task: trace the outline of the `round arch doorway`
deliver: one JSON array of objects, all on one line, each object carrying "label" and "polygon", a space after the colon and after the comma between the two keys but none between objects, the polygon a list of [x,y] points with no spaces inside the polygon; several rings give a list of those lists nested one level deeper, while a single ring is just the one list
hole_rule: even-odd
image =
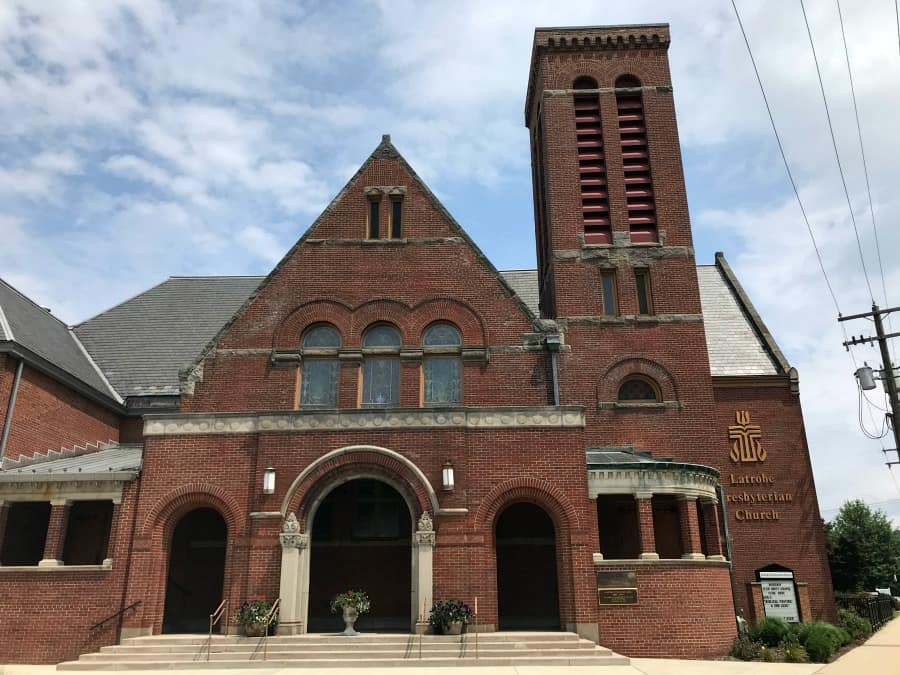
[{"label": "round arch doorway", "polygon": [[348,589],[366,591],[371,601],[371,612],[361,616],[356,625],[361,632],[409,632],[411,626],[412,558],[412,517],[407,502],[395,488],[382,481],[360,477],[337,486],[320,503],[313,516],[311,535],[308,632],[337,632],[343,628],[341,617],[330,613],[330,601],[335,595]]},{"label": "round arch doorway", "polygon": [[189,512],[180,519],[173,532],[168,563],[165,603],[162,631],[166,633],[207,632],[209,616],[221,602],[223,594],[227,537],[227,526],[221,515],[213,508],[199,508]]},{"label": "round arch doorway", "polygon": [[542,508],[530,502],[517,502],[506,507],[497,518],[495,526],[495,545],[497,568],[498,630],[561,630],[560,620],[555,533],[553,520]]}]

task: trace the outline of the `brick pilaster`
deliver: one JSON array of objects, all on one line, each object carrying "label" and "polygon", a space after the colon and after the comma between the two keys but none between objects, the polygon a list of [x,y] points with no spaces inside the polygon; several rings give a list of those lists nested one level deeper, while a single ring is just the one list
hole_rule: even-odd
[{"label": "brick pilaster", "polygon": [[692,496],[680,495],[678,499],[678,506],[682,545],[683,549],[682,558],[687,559],[705,559],[702,549],[700,534],[699,521],[697,513],[697,498]]},{"label": "brick pilaster", "polygon": [[43,559],[39,562],[39,566],[58,566],[63,565],[63,551],[68,521],[68,516],[71,502],[67,500],[51,500],[51,509],[44,549]]},{"label": "brick pilaster", "polygon": [[640,559],[658,559],[659,557],[656,551],[655,531],[653,519],[652,498],[652,494],[648,493],[637,493],[635,496],[637,507],[640,553]]},{"label": "brick pilaster", "polygon": [[700,501],[700,508],[703,509],[703,518],[704,530],[703,534],[706,544],[708,559],[720,559],[724,561],[718,503],[715,499],[703,498]]}]

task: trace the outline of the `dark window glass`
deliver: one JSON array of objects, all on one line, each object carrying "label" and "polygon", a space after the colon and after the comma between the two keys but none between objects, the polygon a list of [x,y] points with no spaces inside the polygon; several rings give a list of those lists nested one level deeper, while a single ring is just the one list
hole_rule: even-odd
[{"label": "dark window glass", "polygon": [[378,347],[401,347],[401,338],[398,330],[394,327],[388,324],[379,324],[370,328],[365,334],[363,340],[363,347],[369,348]]},{"label": "dark window glass", "polygon": [[113,511],[112,501],[76,501],[70,506],[62,559],[66,565],[99,565],[106,558]]},{"label": "dark window glass", "polygon": [[42,559],[49,522],[51,509],[49,502],[17,502],[11,504],[8,511],[4,537],[0,545],[0,564],[5,566],[36,565]]},{"label": "dark window glass", "polygon": [[369,233],[368,235],[370,239],[378,239],[380,235],[379,214],[379,208],[380,204],[379,201],[371,200],[369,206]]},{"label": "dark window glass", "polygon": [[337,329],[329,325],[323,324],[310,328],[305,334],[302,341],[302,347],[307,348],[339,348],[341,345],[341,338]]},{"label": "dark window glass", "polygon": [[397,199],[392,201],[391,237],[391,238],[396,239],[401,238],[402,214],[402,201]]},{"label": "dark window glass", "polygon": [[461,366],[459,357],[429,357],[424,359],[424,401],[426,405],[446,405],[459,404],[461,400]]},{"label": "dark window glass", "polygon": [[652,304],[650,286],[649,272],[645,270],[636,271],[636,282],[638,305],[638,313],[642,315],[647,315],[652,314]]},{"label": "dark window glass", "polygon": [[621,401],[655,401],[659,400],[656,388],[649,382],[640,378],[632,378],[625,381],[619,388],[618,399]]},{"label": "dark window glass", "polygon": [[327,359],[305,358],[302,363],[301,384],[301,394],[300,401],[301,407],[328,407],[332,408],[337,406],[337,392],[339,365],[338,359]]},{"label": "dark window glass", "polygon": [[436,323],[428,327],[425,332],[423,338],[423,344],[426,347],[441,346],[460,346],[462,342],[459,330],[454,325],[447,323]]},{"label": "dark window glass", "polygon": [[616,296],[615,271],[606,271],[601,273],[603,310],[603,314],[607,316],[614,316],[617,314],[616,307]]},{"label": "dark window glass", "polygon": [[367,357],[364,361],[363,374],[362,407],[391,407],[398,405],[399,395],[399,369],[400,363],[399,358],[388,357],[388,358]]}]

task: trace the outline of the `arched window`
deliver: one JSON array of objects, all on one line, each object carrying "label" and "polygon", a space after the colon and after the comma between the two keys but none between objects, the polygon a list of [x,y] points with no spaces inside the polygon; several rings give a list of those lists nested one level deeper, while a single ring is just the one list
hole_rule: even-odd
[{"label": "arched window", "polygon": [[629,226],[632,242],[657,242],[657,223],[645,119],[640,79],[632,75],[622,75],[615,82],[621,148],[626,190],[626,200]]},{"label": "arched window", "polygon": [[361,403],[362,407],[371,408],[397,407],[399,400],[400,362],[399,355],[402,341],[399,331],[391,324],[376,324],[368,329],[364,335],[362,344],[364,359]]},{"label": "arched window", "polygon": [[340,334],[335,327],[328,324],[318,324],[307,330],[302,339],[301,357],[302,361],[300,391],[300,408],[337,408],[337,396],[339,365],[338,354],[341,344]]},{"label": "arched window", "polygon": [[619,388],[618,395],[618,401],[627,403],[654,402],[659,402],[661,398],[657,384],[648,378],[641,376],[632,376],[623,381]]},{"label": "arched window", "polygon": [[423,405],[428,406],[442,406],[457,405],[461,403],[461,354],[462,340],[458,328],[452,324],[444,322],[431,324],[425,331],[423,337],[423,349],[424,353],[423,366]]},{"label": "arched window", "polygon": [[[605,160],[597,82],[592,78],[583,75],[574,81],[573,87],[576,91],[573,100],[575,119],[577,153],[581,192],[584,236],[584,243],[589,244],[609,244],[612,240]],[[579,90],[596,90],[582,93]]]}]

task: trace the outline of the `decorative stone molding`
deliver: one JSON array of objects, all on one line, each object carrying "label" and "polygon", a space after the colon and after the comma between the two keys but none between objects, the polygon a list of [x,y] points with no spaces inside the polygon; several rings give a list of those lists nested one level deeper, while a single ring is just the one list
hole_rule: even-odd
[{"label": "decorative stone molding", "polygon": [[8,482],[0,484],[0,502],[68,500],[72,501],[99,500],[110,500],[120,503],[124,486],[132,479],[122,480],[73,480],[72,474],[23,474],[17,476],[19,482]]},{"label": "decorative stone molding", "polygon": [[416,531],[414,539],[416,547],[417,546],[425,545],[434,546],[436,538],[434,531]]},{"label": "decorative stone molding", "polygon": [[309,535],[298,533],[281,533],[279,536],[282,548],[287,549],[293,548],[300,549],[306,549],[309,545]]},{"label": "decorative stone molding", "polygon": [[599,495],[612,494],[634,494],[638,496],[657,494],[673,494],[691,498],[699,498],[716,499],[716,487],[719,482],[716,475],[698,470],[692,470],[685,465],[662,468],[657,464],[652,468],[645,469],[635,468],[618,468],[589,469],[587,473],[589,497],[595,498]]},{"label": "decorative stone molding", "polygon": [[357,430],[453,428],[470,429],[532,428],[579,428],[584,426],[584,409],[579,406],[538,406],[530,407],[463,408],[371,410],[358,409],[329,412],[317,411],[294,411],[278,413],[262,413],[240,414],[224,413],[214,414],[198,413],[146,415],[144,427],[145,436],[228,434],[244,434],[274,432],[338,431]]},{"label": "decorative stone molding", "polygon": [[420,517],[417,524],[417,531],[422,532],[429,532],[434,531],[433,522],[431,517],[427,511],[424,511]]}]

